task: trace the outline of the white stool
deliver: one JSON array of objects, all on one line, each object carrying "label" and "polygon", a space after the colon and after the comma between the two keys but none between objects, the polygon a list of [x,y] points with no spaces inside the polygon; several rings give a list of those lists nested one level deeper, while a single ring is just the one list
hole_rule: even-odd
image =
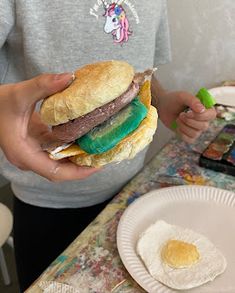
[{"label": "white stool", "polygon": [[13,217],[11,212],[6,206],[1,203],[0,204],[0,268],[2,272],[4,282],[5,286],[10,284],[10,279],[3,251],[2,247],[4,243],[8,243],[13,249],[13,239],[10,235],[11,231],[12,231],[13,221]]}]

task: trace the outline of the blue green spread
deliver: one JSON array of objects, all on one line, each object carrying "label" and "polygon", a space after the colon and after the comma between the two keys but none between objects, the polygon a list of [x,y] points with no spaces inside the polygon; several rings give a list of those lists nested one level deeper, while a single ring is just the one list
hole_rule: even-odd
[{"label": "blue green spread", "polygon": [[142,102],[136,97],[131,103],[116,114],[103,123],[97,126],[83,136],[76,140],[76,143],[86,152],[90,154],[100,154],[105,152],[115,147],[118,143],[132,132],[137,129],[141,122],[147,115],[148,110]]}]

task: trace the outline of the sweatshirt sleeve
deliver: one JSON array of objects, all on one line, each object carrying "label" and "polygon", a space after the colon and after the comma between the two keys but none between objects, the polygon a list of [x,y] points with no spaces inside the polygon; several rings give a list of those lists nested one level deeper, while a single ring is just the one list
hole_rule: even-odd
[{"label": "sweatshirt sleeve", "polygon": [[168,21],[167,6],[166,0],[162,0],[161,18],[159,24],[156,35],[155,47],[155,51],[154,66],[157,66],[161,64],[165,64],[171,61],[171,52],[170,37],[169,26]]},{"label": "sweatshirt sleeve", "polygon": [[9,34],[14,24],[14,14],[15,16],[14,7],[15,5],[13,0],[1,0],[0,3],[0,51],[6,41]]}]

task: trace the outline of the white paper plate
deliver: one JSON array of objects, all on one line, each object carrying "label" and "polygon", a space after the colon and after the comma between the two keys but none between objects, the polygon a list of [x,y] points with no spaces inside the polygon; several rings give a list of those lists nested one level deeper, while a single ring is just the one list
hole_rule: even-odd
[{"label": "white paper plate", "polygon": [[221,104],[223,105],[235,107],[235,86],[225,86],[221,87],[218,87],[210,89],[209,91],[211,94],[215,99],[217,103],[217,104]]},{"label": "white paper plate", "polygon": [[182,292],[217,293],[235,293],[235,193],[233,192],[206,186],[178,186],[151,191],[138,199],[128,207],[122,216],[118,226],[117,235],[117,245],[120,256],[126,268],[131,275],[147,292],[153,293],[165,293],[176,292],[153,279],[136,253],[136,247],[137,241],[141,233],[150,225],[160,219],[164,220],[169,223],[191,229],[204,235],[210,239],[214,244],[224,255],[227,260],[228,264],[226,271],[212,282],[191,290]]}]

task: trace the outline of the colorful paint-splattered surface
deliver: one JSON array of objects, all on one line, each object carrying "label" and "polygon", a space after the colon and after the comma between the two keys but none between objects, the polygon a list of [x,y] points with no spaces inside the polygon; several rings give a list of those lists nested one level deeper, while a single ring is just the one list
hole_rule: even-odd
[{"label": "colorful paint-splattered surface", "polygon": [[218,171],[235,176],[235,124],[227,124],[220,132],[214,140],[212,141],[204,152],[200,159],[199,164],[204,167],[209,168],[213,170]]},{"label": "colorful paint-splattered surface", "polygon": [[123,189],[94,221],[74,241],[48,268],[44,273],[26,292],[31,293],[43,292],[40,286],[41,282],[53,281],[70,285],[84,293],[96,292],[97,293],[114,292],[129,293],[144,292],[130,276],[123,266],[117,251],[116,240],[116,231],[119,220],[126,207],[139,197],[149,191],[155,189],[178,185],[192,184],[213,186],[224,189],[235,191],[235,182],[234,177],[221,173],[199,167],[198,163],[200,155],[206,148],[224,126],[226,122],[221,119],[217,119],[213,123],[208,131],[201,136],[196,144],[192,146],[187,145],[176,138],[170,141],[142,172],[141,172]]}]

